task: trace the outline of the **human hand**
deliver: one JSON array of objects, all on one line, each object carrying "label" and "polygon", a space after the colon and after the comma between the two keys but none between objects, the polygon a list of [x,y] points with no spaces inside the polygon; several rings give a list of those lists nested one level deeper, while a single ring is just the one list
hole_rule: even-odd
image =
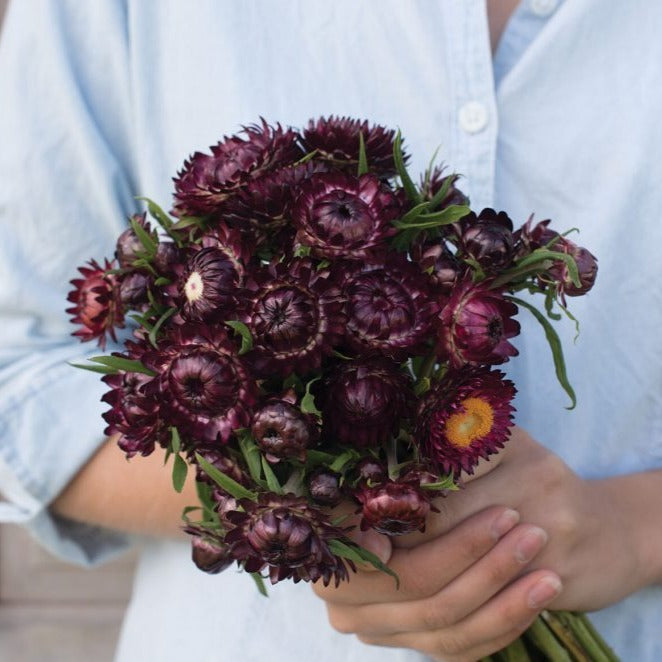
[{"label": "human hand", "polygon": [[[326,600],[331,624],[342,632],[354,632],[366,643],[417,649],[437,659],[455,662],[475,660],[501,648],[520,635],[543,607],[582,609],[596,608],[617,600],[647,583],[637,569],[639,558],[636,545],[626,549],[623,543],[633,531],[628,526],[627,508],[623,509],[612,481],[584,481],[574,474],[560,459],[532,440],[522,429],[516,429],[505,451],[487,466],[494,469],[436,504],[442,512],[430,518],[426,533],[396,538],[389,565],[398,573],[402,584],[397,591],[391,579],[378,573],[362,572],[337,590],[316,588],[316,593]],[[377,550],[376,539],[362,541]],[[519,513],[528,524],[517,524]],[[389,552],[381,539],[382,554]]]}]

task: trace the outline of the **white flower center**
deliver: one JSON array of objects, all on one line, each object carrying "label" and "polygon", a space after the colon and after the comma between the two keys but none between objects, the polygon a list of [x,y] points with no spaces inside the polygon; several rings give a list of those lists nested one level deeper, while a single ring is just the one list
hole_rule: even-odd
[{"label": "white flower center", "polygon": [[194,271],[190,275],[185,284],[184,291],[189,304],[199,300],[202,296],[204,287],[202,277],[198,272]]}]

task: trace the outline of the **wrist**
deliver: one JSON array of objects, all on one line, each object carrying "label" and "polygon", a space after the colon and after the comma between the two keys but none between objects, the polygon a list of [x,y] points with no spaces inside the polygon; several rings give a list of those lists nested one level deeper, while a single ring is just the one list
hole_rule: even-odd
[{"label": "wrist", "polygon": [[606,509],[609,525],[613,529],[615,537],[614,552],[623,558],[629,558],[631,566],[631,592],[656,584],[662,584],[662,510],[659,496],[662,492],[662,470],[624,475],[593,481],[602,500],[602,506]]}]

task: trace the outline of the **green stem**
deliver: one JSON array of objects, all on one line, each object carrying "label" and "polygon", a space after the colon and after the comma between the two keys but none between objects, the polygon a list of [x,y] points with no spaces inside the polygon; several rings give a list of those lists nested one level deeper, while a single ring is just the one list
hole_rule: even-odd
[{"label": "green stem", "polygon": [[592,662],[618,662],[618,659],[603,639],[590,623],[586,615],[564,611],[553,613],[563,625],[570,630],[586,652],[587,658]]},{"label": "green stem", "polygon": [[436,362],[436,355],[432,352],[426,356],[421,367],[420,373],[417,377],[419,382],[423,379],[427,377],[428,378],[432,375]]},{"label": "green stem", "polygon": [[499,662],[531,662],[531,658],[523,642],[522,638],[519,638],[500,651],[499,650],[498,657]]},{"label": "green stem", "polygon": [[538,617],[530,627],[526,631],[523,636],[528,641],[546,657],[547,662],[574,662],[569,654],[558,641],[541,617]]}]

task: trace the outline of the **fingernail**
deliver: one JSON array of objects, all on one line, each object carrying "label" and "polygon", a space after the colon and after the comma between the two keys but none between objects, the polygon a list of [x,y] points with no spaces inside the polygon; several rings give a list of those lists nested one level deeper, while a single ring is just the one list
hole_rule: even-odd
[{"label": "fingernail", "polygon": [[551,576],[546,576],[533,585],[528,594],[528,603],[531,608],[536,609],[543,607],[559,595],[562,589],[561,581],[557,577]]},{"label": "fingernail", "polygon": [[362,532],[355,536],[355,540],[358,544],[374,554],[384,563],[389,562],[392,552],[392,546],[390,541],[386,536],[382,535],[371,529],[366,530],[368,531]]},{"label": "fingernail", "polygon": [[493,523],[491,528],[494,539],[498,540],[514,527],[520,521],[520,514],[516,511],[512,509],[507,509],[497,517]]},{"label": "fingernail", "polygon": [[519,563],[526,563],[532,560],[547,542],[548,537],[545,531],[537,527],[532,527],[518,542],[515,551],[515,557]]}]

